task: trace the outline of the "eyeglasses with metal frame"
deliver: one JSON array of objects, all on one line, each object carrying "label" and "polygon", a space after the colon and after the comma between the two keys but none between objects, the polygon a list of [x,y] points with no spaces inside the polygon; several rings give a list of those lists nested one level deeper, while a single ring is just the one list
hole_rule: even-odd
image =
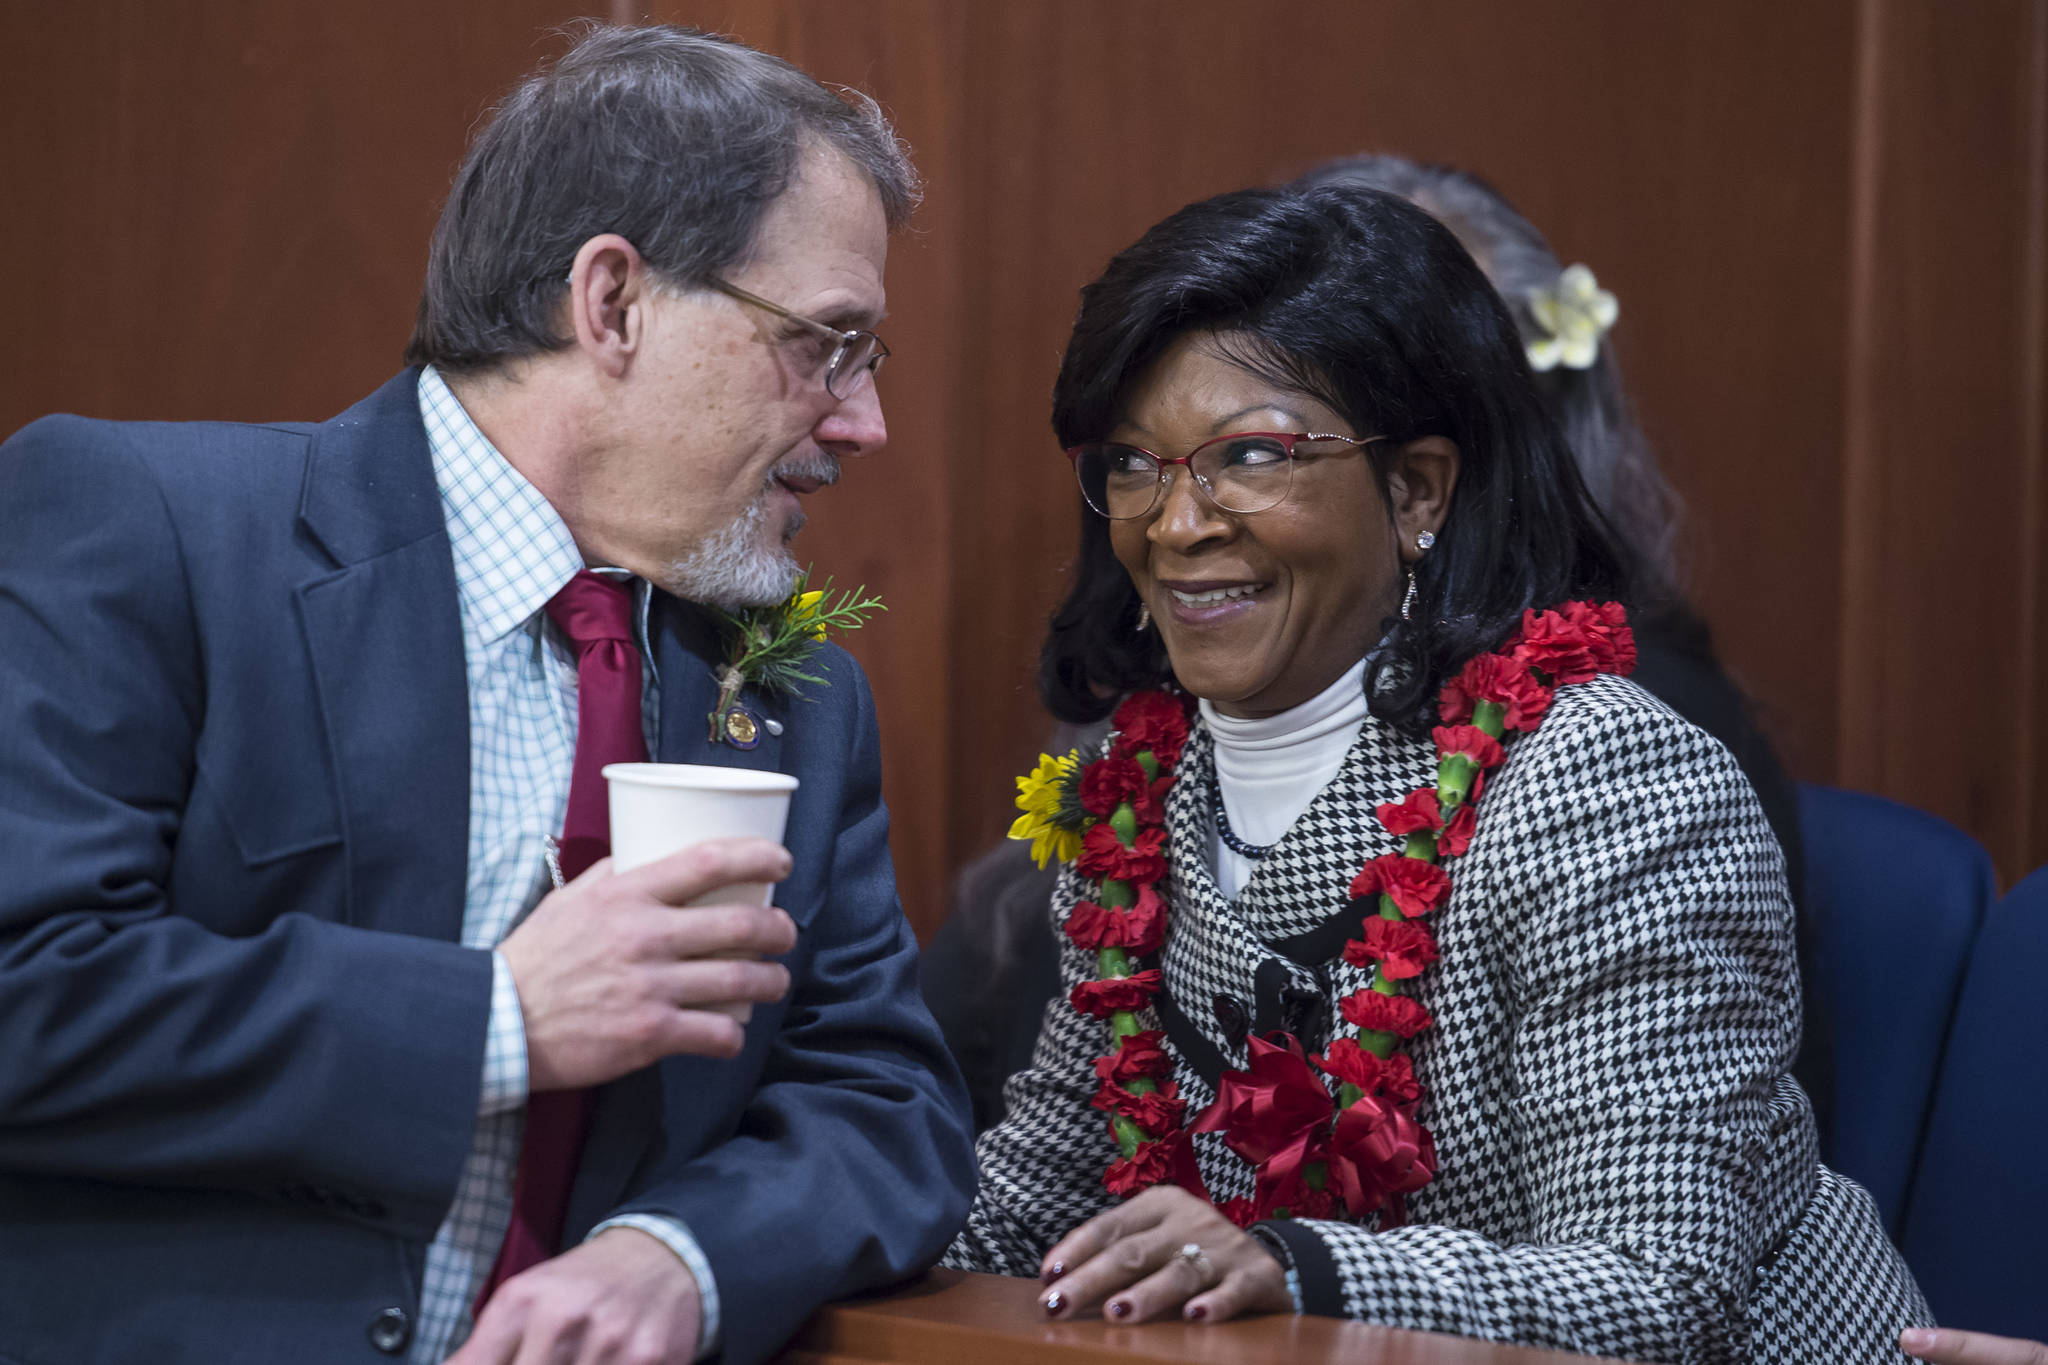
[{"label": "eyeglasses with metal frame", "polygon": [[803,315],[716,277],[707,280],[711,287],[735,299],[759,308],[804,327],[836,343],[825,366],[825,384],[830,395],[843,401],[856,396],[864,384],[874,376],[891,353],[889,348],[874,332],[866,330],[845,330]]},{"label": "eyeglasses with metal frame", "polygon": [[1358,438],[1322,433],[1248,431],[1225,434],[1206,441],[1182,457],[1165,458],[1132,444],[1102,441],[1085,443],[1066,449],[1088,507],[1109,520],[1135,520],[1149,515],[1161,504],[1173,464],[1185,466],[1204,495],[1222,511],[1243,514],[1267,510],[1282,503],[1289,495],[1296,465],[1393,439],[1385,436]]}]

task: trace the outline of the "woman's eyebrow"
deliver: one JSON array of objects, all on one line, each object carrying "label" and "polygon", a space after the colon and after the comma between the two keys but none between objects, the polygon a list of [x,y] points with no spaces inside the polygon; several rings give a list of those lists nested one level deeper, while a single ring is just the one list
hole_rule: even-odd
[{"label": "woman's eyebrow", "polygon": [[[1288,420],[1305,427],[1309,424],[1305,416],[1279,402],[1263,401],[1242,408],[1218,418],[1209,429],[1212,434],[1226,433],[1234,423],[1252,413],[1273,412],[1280,414]],[[1113,427],[1150,439],[1154,433],[1140,422],[1126,415],[1120,418]]]},{"label": "woman's eyebrow", "polygon": [[1278,402],[1263,401],[1242,408],[1218,419],[1210,428],[1210,432],[1220,434],[1228,431],[1231,424],[1253,413],[1272,412],[1280,414],[1292,422],[1306,426],[1308,421],[1303,415]]}]

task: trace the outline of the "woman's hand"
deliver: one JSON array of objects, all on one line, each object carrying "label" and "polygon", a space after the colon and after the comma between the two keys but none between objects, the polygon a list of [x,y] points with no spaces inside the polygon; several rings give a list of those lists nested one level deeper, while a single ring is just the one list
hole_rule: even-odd
[{"label": "woman's hand", "polygon": [[2048,1365],[2048,1346],[2040,1342],[1948,1329],[1909,1329],[1901,1334],[1900,1346],[1907,1354],[1941,1365]]},{"label": "woman's hand", "polygon": [[1088,1305],[1105,1300],[1104,1315],[1117,1323],[1143,1322],[1177,1312],[1186,1319],[1214,1322],[1249,1313],[1293,1310],[1283,1266],[1263,1245],[1228,1221],[1214,1206],[1175,1186],[1156,1186],[1081,1225],[1056,1244],[1042,1260],[1041,1276],[1049,1285],[1040,1299],[1050,1317],[1069,1317]]}]

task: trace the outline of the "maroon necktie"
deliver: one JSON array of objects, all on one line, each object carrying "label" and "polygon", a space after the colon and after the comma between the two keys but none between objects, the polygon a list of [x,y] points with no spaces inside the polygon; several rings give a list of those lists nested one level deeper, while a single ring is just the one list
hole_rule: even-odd
[{"label": "maroon necktie", "polygon": [[[578,729],[567,809],[558,851],[562,877],[572,880],[610,852],[608,790],[601,769],[611,763],[647,761],[641,706],[642,662],[631,630],[632,598],[626,583],[585,570],[578,573],[546,606],[577,652]],[[566,1206],[594,1093],[586,1088],[530,1094],[510,1222],[504,1243],[475,1305],[478,1313],[499,1283],[551,1257],[561,1236]]]}]

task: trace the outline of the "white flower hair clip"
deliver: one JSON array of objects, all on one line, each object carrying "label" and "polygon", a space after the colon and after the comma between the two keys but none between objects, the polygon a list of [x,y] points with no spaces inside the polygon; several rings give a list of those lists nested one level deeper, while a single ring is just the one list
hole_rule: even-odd
[{"label": "white flower hair clip", "polygon": [[1580,263],[1563,269],[1554,287],[1529,291],[1528,300],[1536,322],[1549,335],[1527,342],[1526,350],[1530,364],[1536,371],[1548,371],[1559,365],[1581,370],[1590,368],[1596,360],[1599,342],[1619,316],[1616,295],[1601,289],[1591,269]]}]

